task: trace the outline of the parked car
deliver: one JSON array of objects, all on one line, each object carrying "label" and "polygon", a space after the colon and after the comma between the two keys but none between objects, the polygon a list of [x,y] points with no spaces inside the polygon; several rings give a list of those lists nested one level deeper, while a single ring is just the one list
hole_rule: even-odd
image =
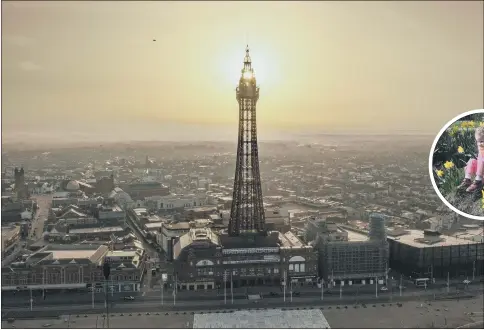
[{"label": "parked car", "polygon": [[128,300],[131,301],[136,299],[132,296],[126,296],[125,295],[124,300]]}]

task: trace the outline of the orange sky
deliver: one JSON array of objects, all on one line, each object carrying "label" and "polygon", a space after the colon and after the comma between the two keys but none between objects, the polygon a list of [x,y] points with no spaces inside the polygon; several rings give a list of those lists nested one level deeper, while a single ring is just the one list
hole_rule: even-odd
[{"label": "orange sky", "polygon": [[2,2],[2,109],[4,133],[26,130],[31,132],[58,129],[61,122],[76,122],[76,130],[88,132],[99,130],[95,123],[110,121],[123,128],[136,120],[140,133],[144,130],[143,123],[189,123],[201,126],[212,123],[233,127],[237,125],[237,104],[234,90],[242,64],[246,41],[250,44],[253,63],[261,89],[258,107],[258,124],[261,129],[339,131],[363,130],[378,132],[385,128],[435,133],[450,119],[462,112],[483,107],[483,2],[476,2],[177,2]]}]

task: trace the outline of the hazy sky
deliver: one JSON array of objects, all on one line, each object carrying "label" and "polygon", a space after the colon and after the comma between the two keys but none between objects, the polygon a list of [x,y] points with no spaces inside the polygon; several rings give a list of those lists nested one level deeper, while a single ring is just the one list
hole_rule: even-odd
[{"label": "hazy sky", "polygon": [[266,2],[34,2],[2,2],[2,100],[3,130],[6,135],[16,132],[42,133],[63,132],[87,134],[106,128],[104,134],[129,139],[140,137],[165,137],[175,132],[195,138],[205,130],[235,131],[238,107],[234,89],[241,69],[245,45],[248,41],[261,92],[257,113],[260,132],[279,130],[299,132],[308,130],[317,132],[350,131],[414,130],[434,134],[451,118],[462,112],[483,107],[483,2]]}]

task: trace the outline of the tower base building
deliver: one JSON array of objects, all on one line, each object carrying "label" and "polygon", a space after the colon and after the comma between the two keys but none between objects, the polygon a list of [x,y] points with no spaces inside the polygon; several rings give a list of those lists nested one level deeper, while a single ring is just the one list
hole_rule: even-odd
[{"label": "tower base building", "polygon": [[284,284],[284,278],[287,279],[286,286],[316,285],[317,281],[318,256],[313,247],[305,244],[291,232],[283,234],[279,232],[268,232],[266,236],[244,236],[232,237],[225,233],[217,234],[207,227],[202,229],[191,229],[190,232],[180,237],[173,250],[174,268],[174,279],[179,290],[201,290],[221,288],[224,286],[236,288],[240,287],[271,286],[279,287]]}]

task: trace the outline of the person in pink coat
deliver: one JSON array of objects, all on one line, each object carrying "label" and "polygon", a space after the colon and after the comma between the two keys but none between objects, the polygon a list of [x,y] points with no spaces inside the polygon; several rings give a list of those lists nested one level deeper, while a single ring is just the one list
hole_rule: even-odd
[{"label": "person in pink coat", "polygon": [[[484,188],[482,183],[484,172],[484,127],[478,127],[475,131],[475,137],[477,145],[478,153],[477,159],[471,158],[468,162],[465,169],[465,177],[462,183],[457,187],[460,191],[464,190],[469,193],[479,192]],[[474,181],[471,180],[474,175]]]}]

